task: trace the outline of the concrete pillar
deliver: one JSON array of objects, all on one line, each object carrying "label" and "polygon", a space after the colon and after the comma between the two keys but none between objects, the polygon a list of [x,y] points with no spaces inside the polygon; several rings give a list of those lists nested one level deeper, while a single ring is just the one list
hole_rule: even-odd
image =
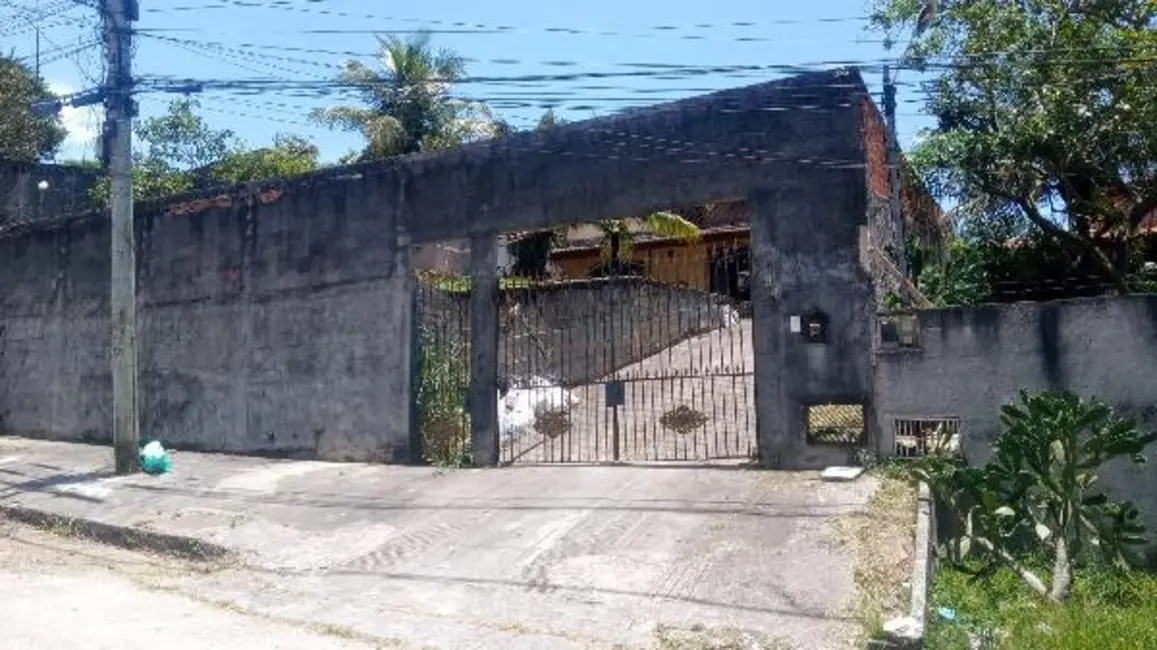
[{"label": "concrete pillar", "polygon": [[768,191],[755,191],[749,197],[751,220],[750,242],[751,258],[751,295],[753,310],[753,346],[755,357],[755,396],[757,439],[762,463],[768,467],[778,469],[788,466],[792,445],[792,433],[784,374],[787,319],[783,312],[781,279],[783,256],[776,243],[776,213],[773,196]]},{"label": "concrete pillar", "polygon": [[496,232],[472,234],[470,242],[470,268],[472,281],[469,307],[470,311],[470,325],[471,385],[470,389],[471,445],[474,464],[484,466],[495,465],[499,462],[497,384],[498,362],[498,319],[499,279],[497,271],[498,242]]},{"label": "concrete pillar", "polygon": [[[856,188],[864,183],[854,170],[804,174],[786,170],[773,191],[755,191],[749,198],[752,208],[751,238],[757,428],[761,454],[767,466],[784,469],[816,469],[850,462],[863,442],[810,444],[807,435],[808,405],[866,406],[864,418],[871,417],[872,376],[871,321],[875,303],[872,282],[860,259],[860,232],[866,221],[866,204],[859,192],[837,191],[832,188]],[[820,340],[809,340],[806,332],[809,319],[821,324]]]}]

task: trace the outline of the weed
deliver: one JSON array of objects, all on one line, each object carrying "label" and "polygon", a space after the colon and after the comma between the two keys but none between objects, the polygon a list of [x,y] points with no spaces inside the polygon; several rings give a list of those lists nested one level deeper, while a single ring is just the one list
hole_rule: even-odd
[{"label": "weed", "polygon": [[469,415],[466,409],[466,398],[470,383],[468,345],[462,336],[438,336],[432,327],[423,327],[420,334],[419,381],[417,394],[418,424],[422,436],[423,456],[429,463],[442,467],[461,467],[471,464]]},{"label": "weed", "polygon": [[[1063,605],[1046,601],[1030,590],[1012,570],[1002,567],[981,581],[968,572],[943,568],[933,582],[932,606],[927,647],[933,650],[962,650],[978,646],[993,650],[1032,648],[1036,650],[1121,650],[1157,647],[1157,575],[1136,571],[1128,572],[1102,565],[1079,568],[1072,595]],[[942,609],[951,610],[954,620],[949,621],[937,612]],[[1036,563],[1045,568],[1049,563],[1043,560]]]},{"label": "weed", "polygon": [[877,639],[881,637],[884,623],[887,619],[905,612],[910,593],[908,586],[913,561],[916,502],[916,490],[912,484],[904,480],[886,476],[880,479],[880,483],[867,508],[854,516],[841,519],[837,524],[837,535],[846,547],[854,549],[855,557],[854,579],[856,586],[855,616],[866,639]]}]

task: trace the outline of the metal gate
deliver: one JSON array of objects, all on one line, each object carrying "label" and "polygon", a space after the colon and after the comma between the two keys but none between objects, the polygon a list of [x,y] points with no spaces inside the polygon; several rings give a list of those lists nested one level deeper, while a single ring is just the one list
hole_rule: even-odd
[{"label": "metal gate", "polygon": [[752,323],[744,296],[708,292],[713,271],[704,260],[701,274],[683,258],[664,263],[650,259],[631,270],[638,275],[551,282],[508,282],[500,306],[499,383],[500,456],[503,463],[570,463],[686,461],[751,458],[756,451]]}]

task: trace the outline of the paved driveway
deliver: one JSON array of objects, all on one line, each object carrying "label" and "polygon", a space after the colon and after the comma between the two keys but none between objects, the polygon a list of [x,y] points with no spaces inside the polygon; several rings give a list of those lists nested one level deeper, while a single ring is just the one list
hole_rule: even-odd
[{"label": "paved driveway", "polygon": [[856,632],[852,619],[853,561],[832,542],[834,520],[864,507],[874,483],[824,484],[813,474],[787,474],[729,468],[574,466],[438,471],[429,469],[262,460],[185,453],[175,455],[175,474],[159,478],[103,479],[82,473],[107,462],[107,449],[28,442],[21,451],[0,451],[0,505],[14,504],[213,541],[243,551],[248,565],[214,574],[173,577],[169,587],[266,615],[352,629],[374,638],[398,640],[405,647],[474,648],[550,648],[647,647],[657,625],[751,630],[775,636],[800,649],[838,648]]}]

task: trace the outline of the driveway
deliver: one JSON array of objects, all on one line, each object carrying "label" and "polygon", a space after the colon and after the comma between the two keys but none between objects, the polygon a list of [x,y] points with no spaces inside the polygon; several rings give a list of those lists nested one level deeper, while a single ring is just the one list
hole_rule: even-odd
[{"label": "driveway", "polygon": [[260,615],[356,630],[359,634],[408,647],[467,648],[550,648],[649,647],[657,626],[727,628],[774,636],[794,648],[841,648],[853,635],[853,561],[833,540],[835,521],[864,508],[875,486],[869,478],[853,484],[822,484],[814,474],[775,473],[730,467],[634,466],[538,466],[483,470],[450,470],[265,460],[185,453],[176,454],[173,476],[108,479],[83,472],[108,461],[106,448],[29,442],[18,452],[0,451],[0,506],[13,504],[215,542],[241,551],[246,565],[214,573],[169,577],[168,587],[213,602],[224,601]]}]

